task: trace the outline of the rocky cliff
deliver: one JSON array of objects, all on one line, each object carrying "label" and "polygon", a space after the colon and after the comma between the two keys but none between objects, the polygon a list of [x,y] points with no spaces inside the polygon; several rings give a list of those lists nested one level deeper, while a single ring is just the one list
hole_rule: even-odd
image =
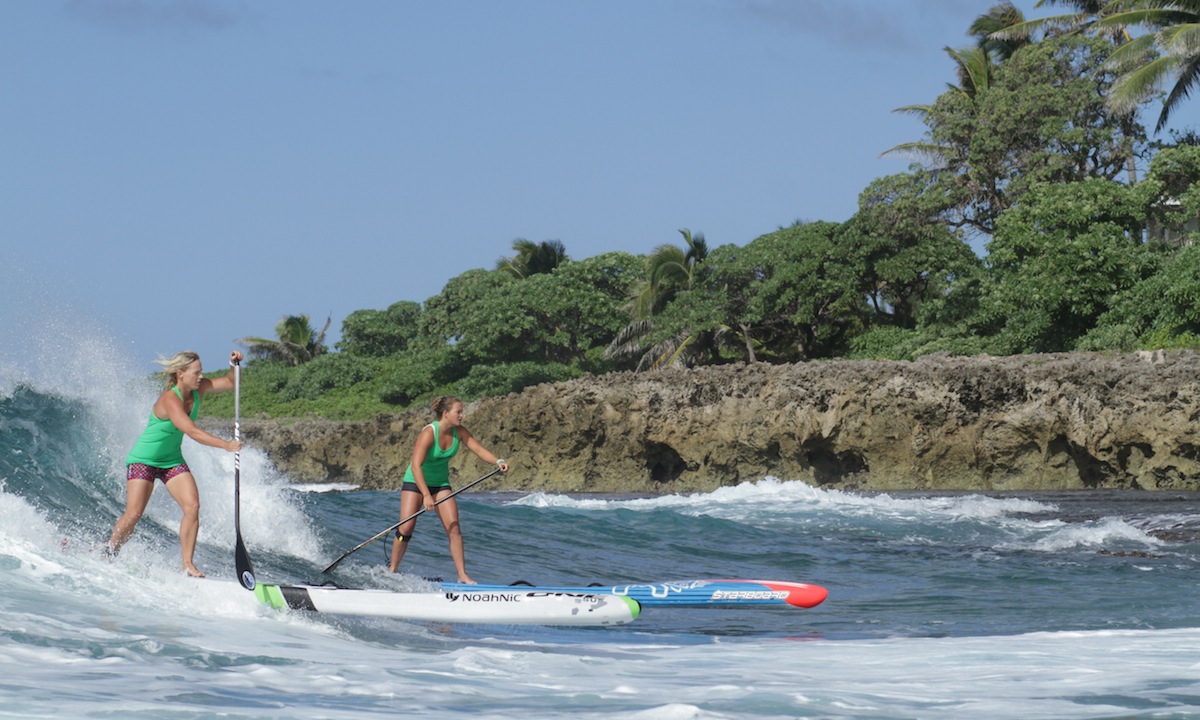
[{"label": "rocky cliff", "polygon": [[[841,488],[899,490],[1197,489],[1200,485],[1200,353],[1160,352],[1123,355],[1075,354],[998,357],[929,357],[914,362],[832,361],[779,366],[760,364],[606,375],[532,387],[520,393],[468,403],[465,424],[490,449],[513,463],[508,478],[494,480],[489,489],[653,493],[694,492],[771,476]],[[363,422],[341,423],[320,420],[242,421],[245,440],[264,450],[279,468],[298,482],[341,481],[367,488],[398,488],[419,429],[432,418],[430,411],[408,411]],[[463,451],[453,464],[459,484],[485,473],[490,467]]]}]

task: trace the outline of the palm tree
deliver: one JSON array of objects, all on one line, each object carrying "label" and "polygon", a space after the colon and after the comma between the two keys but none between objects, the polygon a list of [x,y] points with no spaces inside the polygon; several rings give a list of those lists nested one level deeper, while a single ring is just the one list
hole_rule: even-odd
[{"label": "palm tree", "polygon": [[708,245],[702,233],[693,233],[687,228],[678,230],[685,241],[686,249],[670,244],[659,245],[646,260],[646,279],[635,288],[629,306],[633,321],[619,332],[604,353],[604,358],[613,359],[639,356],[638,371],[667,366],[682,366],[692,364],[700,357],[712,351],[724,338],[726,328],[696,331],[687,329],[646,349],[646,339],[655,327],[654,318],[680,291],[690,288],[694,282],[696,269],[708,257]]},{"label": "palm tree", "polygon": [[968,34],[977,39],[977,47],[984,51],[994,64],[1001,64],[1008,59],[1021,47],[1029,43],[1031,39],[1030,32],[1012,30],[1021,27],[1025,22],[1024,14],[1007,0],[992,7],[985,14],[978,16],[968,29]]},{"label": "palm tree", "polygon": [[1118,11],[1096,21],[1102,27],[1146,27],[1150,32],[1124,43],[1114,52],[1109,61],[1119,74],[1108,99],[1114,109],[1132,111],[1162,88],[1170,85],[1155,127],[1155,132],[1162,132],[1171,115],[1200,83],[1200,0],[1113,0],[1111,6]]},{"label": "palm tree", "polygon": [[[946,83],[950,91],[959,92],[972,99],[989,88],[997,66],[1030,41],[1029,33],[1022,32],[1007,32],[1008,29],[1022,25],[1025,20],[1020,10],[1007,1],[993,6],[988,12],[977,17],[967,32],[976,38],[976,45],[955,50],[948,46],[943,48],[955,63],[955,73],[958,85]],[[945,167],[947,158],[946,148],[933,143],[919,141],[900,144],[881,153],[881,157],[892,154],[913,158],[937,168]],[[930,116],[932,104],[904,106],[893,111],[913,115],[925,123]]]},{"label": "palm tree", "polygon": [[[704,357],[713,353],[717,348],[730,342],[730,329],[723,325],[713,329],[695,332],[689,329],[681,332],[674,336],[662,341],[643,352],[635,369],[639,372],[662,367],[688,367],[694,365]],[[642,345],[638,343],[638,352]],[[604,357],[609,357],[607,350]]]},{"label": "palm tree", "polygon": [[520,279],[541,273],[548,273],[569,260],[562,242],[558,240],[550,240],[537,243],[519,237],[511,243],[516,255],[512,257],[503,257],[497,261],[496,269]]},{"label": "palm tree", "polygon": [[[949,90],[960,93],[973,100],[977,94],[988,89],[994,72],[994,64],[988,51],[979,46],[955,50],[947,46],[943,49],[955,63],[955,73],[958,80],[958,85],[947,83]],[[897,145],[881,153],[880,157],[894,155],[911,158],[935,168],[946,167],[948,157],[947,148],[938,144],[922,141],[916,141]],[[896,108],[893,112],[909,114],[915,116],[924,124],[928,125],[934,105],[924,104]]]},{"label": "palm tree", "polygon": [[328,351],[324,343],[324,337],[332,320],[330,315],[319,334],[311,326],[309,316],[305,314],[284,316],[276,325],[275,331],[279,339],[274,340],[258,337],[249,337],[239,338],[236,342],[243,345],[252,356],[259,358],[280,360],[292,366],[298,366]]},{"label": "palm tree", "polygon": [[679,290],[690,286],[695,267],[707,257],[708,248],[702,232],[694,234],[687,228],[678,230],[686,242],[686,249],[670,244],[664,244],[657,247],[647,260],[646,267],[647,279],[637,289],[632,308],[635,318],[647,318],[658,312]]}]

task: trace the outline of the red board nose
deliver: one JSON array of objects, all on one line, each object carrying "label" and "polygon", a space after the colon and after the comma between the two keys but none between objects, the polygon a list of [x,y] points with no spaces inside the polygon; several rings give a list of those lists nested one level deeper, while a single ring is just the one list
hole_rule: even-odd
[{"label": "red board nose", "polygon": [[737,583],[747,585],[758,585],[769,589],[773,591],[787,594],[785,599],[788,604],[799,607],[810,608],[822,603],[828,597],[828,590],[821,586],[802,583],[773,581],[751,580],[721,580],[721,582]]}]

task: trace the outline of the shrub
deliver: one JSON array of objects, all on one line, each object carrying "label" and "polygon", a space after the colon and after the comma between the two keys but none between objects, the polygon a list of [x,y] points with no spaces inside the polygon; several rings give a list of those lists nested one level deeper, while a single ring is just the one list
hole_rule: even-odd
[{"label": "shrub", "polygon": [[559,363],[538,363],[527,361],[523,362],[498,365],[477,365],[461,380],[457,383],[458,390],[464,399],[506,394],[519,391],[526,387],[548,382],[557,382],[581,376],[582,372],[570,366]]}]

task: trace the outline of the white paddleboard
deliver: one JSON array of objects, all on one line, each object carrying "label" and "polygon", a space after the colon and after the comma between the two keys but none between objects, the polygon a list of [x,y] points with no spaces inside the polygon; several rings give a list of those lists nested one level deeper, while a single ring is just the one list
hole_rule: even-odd
[{"label": "white paddleboard", "polygon": [[512,588],[477,590],[470,587],[454,591],[409,593],[378,589],[360,589],[307,585],[276,585],[257,583],[254,595],[266,605],[276,608],[289,608],[326,613],[383,617],[410,620],[463,623],[521,624],[590,626],[624,624],[636,619],[640,612],[640,604],[634,599],[615,595],[580,592],[545,591],[525,588]]}]

